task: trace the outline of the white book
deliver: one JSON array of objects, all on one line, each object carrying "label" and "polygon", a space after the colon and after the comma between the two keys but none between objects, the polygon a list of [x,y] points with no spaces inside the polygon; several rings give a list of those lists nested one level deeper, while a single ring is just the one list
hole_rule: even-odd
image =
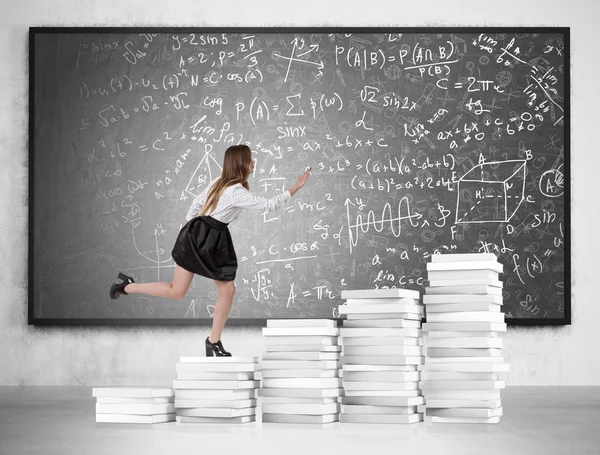
[{"label": "white book", "polygon": [[338,377],[339,378],[269,378],[263,379],[263,388],[288,388],[292,389],[307,388],[316,388],[320,389],[331,388],[338,388],[342,386],[342,379]]},{"label": "white book", "polygon": [[400,305],[420,305],[420,299],[412,298],[387,298],[383,299],[379,298],[365,298],[363,299],[347,299],[344,303],[344,305],[387,305],[391,304]]},{"label": "white book", "polygon": [[196,390],[192,389],[188,390],[180,390],[175,390],[175,400],[182,400],[241,400],[252,399],[256,397],[256,389],[234,390],[216,390],[212,389],[206,390]]},{"label": "white book", "polygon": [[465,279],[478,279],[499,280],[499,272],[487,269],[481,269],[477,270],[429,270],[427,273],[427,278],[429,281]]},{"label": "white book", "polygon": [[258,361],[258,357],[234,357],[236,356],[228,357],[204,357],[184,356],[179,359],[179,363],[191,363],[214,364],[221,364],[225,363],[230,364],[254,364]]},{"label": "white book", "polygon": [[228,408],[235,409],[257,407],[257,399],[235,400],[214,400],[206,399],[202,400],[196,399],[175,399],[175,406],[177,409],[188,408]]},{"label": "white book", "polygon": [[484,322],[505,323],[505,316],[503,312],[475,311],[473,312],[445,312],[427,313],[427,322],[433,323],[434,322]]},{"label": "white book", "polygon": [[256,416],[244,416],[227,418],[213,417],[205,417],[183,416],[176,416],[176,422],[179,424],[208,424],[212,423],[219,424],[243,424],[253,422],[256,420]]},{"label": "white book", "polygon": [[330,378],[339,377],[339,369],[333,369],[326,370],[316,369],[285,369],[281,370],[275,369],[273,370],[263,370],[262,375],[263,379],[272,378]]},{"label": "white book", "polygon": [[344,404],[342,407],[342,413],[347,414],[373,414],[396,415],[409,415],[417,412],[417,406],[388,406],[366,405],[350,405]]},{"label": "white book", "polygon": [[340,403],[314,404],[301,403],[291,404],[285,404],[263,403],[262,408],[262,413],[273,414],[283,414],[306,415],[320,415],[335,414],[340,412]]},{"label": "white book", "polygon": [[506,332],[507,327],[506,323],[488,322],[427,322],[422,324],[422,330],[427,332],[432,331],[489,331]]},{"label": "white book", "polygon": [[430,305],[445,304],[481,303],[495,304],[500,305],[503,303],[503,299],[501,295],[491,294],[472,294],[468,293],[464,294],[451,293],[447,294],[427,294],[423,296],[423,302],[426,308],[428,309]]},{"label": "white book", "polygon": [[415,356],[389,355],[387,356],[383,355],[379,356],[370,355],[368,356],[355,355],[351,356],[342,356],[342,365],[358,364],[387,365],[420,365],[424,363],[424,357],[419,355]]},{"label": "white book", "polygon": [[468,363],[430,363],[425,366],[425,371],[429,372],[436,371],[445,371],[468,372],[494,372],[509,371],[509,363],[474,363],[470,362]]},{"label": "white book", "polygon": [[152,404],[169,403],[173,403],[174,399],[173,397],[142,398],[120,397],[96,397],[96,403],[109,404]]},{"label": "white book", "polygon": [[458,338],[427,338],[427,348],[437,348],[448,349],[452,348],[463,349],[502,349],[502,338],[474,337],[460,337]]},{"label": "white book", "polygon": [[420,292],[412,290],[392,288],[394,289],[376,289],[354,290],[345,290],[341,291],[341,299],[380,298],[407,298],[420,299]]},{"label": "white book", "polygon": [[382,337],[386,336],[395,337],[420,337],[422,333],[421,329],[413,328],[348,328],[344,327],[340,329],[340,336],[344,339],[348,337],[369,337],[367,336]]},{"label": "white book", "polygon": [[340,314],[361,314],[366,313],[370,314],[375,313],[389,314],[405,312],[412,313],[416,313],[423,312],[421,305],[403,304],[390,304],[378,305],[372,304],[374,305],[339,305],[338,310]]},{"label": "white book", "polygon": [[264,337],[263,341],[265,345],[283,346],[288,345],[319,345],[328,346],[337,344],[338,336],[272,336]]},{"label": "white book", "polygon": [[476,294],[481,297],[487,295],[493,295],[502,296],[502,287],[491,286],[487,285],[456,285],[454,286],[447,286],[427,287],[426,290],[427,295],[443,295],[454,294],[458,295],[467,294]]},{"label": "white book", "polygon": [[371,372],[380,372],[384,371],[401,372],[406,372],[417,371],[417,365],[385,365],[363,364],[344,364],[342,368],[345,374],[350,371]]},{"label": "white book", "polygon": [[443,417],[484,418],[503,416],[503,407],[497,408],[450,408],[446,409],[442,408],[426,408],[426,412],[428,416]]},{"label": "white book", "polygon": [[426,408],[432,407],[430,408],[487,408],[492,409],[501,407],[501,400],[499,399],[486,400],[476,399],[436,399],[427,397]]},{"label": "white book", "polygon": [[405,415],[381,414],[340,414],[340,423],[360,423],[367,424],[365,423],[382,424],[409,424],[421,422],[423,421],[423,414],[414,413],[414,414]]},{"label": "white book", "polygon": [[431,255],[431,262],[437,263],[438,262],[461,262],[465,261],[486,262],[490,262],[497,261],[497,256],[493,253],[438,253]]},{"label": "white book", "polygon": [[175,413],[170,414],[150,415],[113,414],[96,414],[95,419],[97,423],[138,423],[151,424],[175,421]]},{"label": "white book", "polygon": [[402,382],[419,381],[421,377],[421,373],[418,371],[380,371],[376,372],[362,371],[344,371],[344,377],[343,375],[344,382],[348,381],[367,382]]},{"label": "white book", "polygon": [[474,418],[452,417],[446,417],[429,416],[425,417],[426,424],[439,423],[448,423],[471,424],[486,424],[499,423],[501,417],[479,418]]},{"label": "white book", "polygon": [[340,352],[329,352],[331,353],[323,352],[264,352],[262,355],[262,360],[331,360],[335,361],[339,360],[340,356]]},{"label": "white book", "polygon": [[472,302],[468,303],[444,304],[430,304],[426,305],[426,314],[429,315],[435,313],[445,313],[468,312],[473,312],[486,311],[497,313],[501,311],[502,305],[500,304],[481,302]]},{"label": "white book", "polygon": [[476,380],[470,381],[446,380],[448,381],[440,380],[424,380],[422,383],[423,390],[436,389],[461,390],[465,389],[470,390],[478,390],[501,389],[505,389],[505,381],[488,381]]},{"label": "white book", "polygon": [[97,414],[120,414],[143,415],[151,415],[170,414],[175,412],[175,408],[174,403],[137,404],[110,404],[96,403],[95,409]]},{"label": "white book", "polygon": [[[246,380],[253,379],[256,371],[256,364],[249,364],[252,368],[248,371],[237,371],[206,371],[201,364],[185,363],[176,363],[175,370],[178,375],[183,373],[183,376],[188,376],[195,379],[202,380]],[[229,367],[232,364],[225,364]]]},{"label": "white book", "polygon": [[194,417],[217,417],[226,418],[235,417],[252,416],[256,415],[256,407],[249,407],[247,408],[234,409],[232,408],[191,408],[177,409],[177,416]]},{"label": "white book", "polygon": [[260,364],[263,370],[272,369],[336,369],[340,367],[340,361],[314,361],[292,360],[263,360]]},{"label": "white book", "polygon": [[257,363],[235,364],[231,363],[215,364],[189,363],[176,363],[176,372],[189,372],[220,373],[224,373],[253,372],[257,370]]},{"label": "white book", "polygon": [[261,397],[262,405],[267,404],[315,404],[322,405],[332,403],[338,403],[339,397],[318,397],[314,398],[308,397]]},{"label": "white book", "polygon": [[265,345],[265,352],[326,352],[330,353],[337,352],[341,352],[342,348],[340,345],[332,345],[328,346],[320,345],[285,345],[281,346],[273,345]]},{"label": "white book", "polygon": [[495,381],[499,380],[504,381],[508,380],[509,371],[499,372],[468,372],[446,371],[423,371],[420,372],[422,380],[447,381]]},{"label": "white book", "polygon": [[339,414],[337,413],[322,415],[304,415],[282,414],[278,414],[264,413],[262,417],[263,423],[280,423],[303,424],[322,424],[335,422],[339,422]]},{"label": "white book", "polygon": [[425,397],[426,403],[429,407],[429,399],[455,399],[453,400],[462,399],[487,400],[496,400],[501,398],[501,390],[458,390],[436,389],[431,389],[422,392]]},{"label": "white book", "polygon": [[490,357],[484,356],[482,357],[426,357],[425,362],[426,365],[440,363],[477,363],[504,364],[504,357]]},{"label": "white book", "polygon": [[495,357],[502,357],[502,349],[469,348],[447,348],[427,347],[427,356],[432,357],[477,357],[482,357],[486,356]]},{"label": "white book", "polygon": [[195,372],[177,371],[177,380],[220,381],[254,380],[257,373],[255,372]]},{"label": "white book", "polygon": [[343,380],[343,387],[345,392],[352,391],[366,391],[370,390],[389,391],[411,391],[420,389],[418,381],[408,382],[377,382],[373,381],[363,382],[349,381]]},{"label": "white book", "polygon": [[256,380],[240,381],[191,381],[173,380],[173,388],[178,389],[189,389],[204,390],[208,389],[215,390],[233,390],[254,389],[260,387],[260,381]]},{"label": "white book", "polygon": [[448,339],[480,338],[501,339],[503,334],[499,332],[485,331],[432,331],[426,333],[426,338],[428,341],[439,338]]},{"label": "white book", "polygon": [[421,328],[421,320],[395,319],[379,319],[377,320],[347,320],[343,322],[343,327],[346,328]]},{"label": "white book", "polygon": [[92,397],[119,397],[142,398],[171,397],[175,394],[172,388],[142,387],[96,387],[92,389]]},{"label": "white book", "polygon": [[320,398],[339,397],[343,395],[343,388],[323,389],[290,389],[260,388],[258,391],[260,397],[286,397],[291,398],[295,397],[300,398]]},{"label": "white book", "polygon": [[362,396],[344,396],[342,399],[342,405],[345,406],[349,405],[352,406],[378,406],[394,408],[395,407],[403,407],[416,406],[425,403],[424,396],[402,397],[384,397]]},{"label": "white book", "polygon": [[324,327],[333,328],[337,327],[337,321],[332,319],[267,319],[267,327],[272,328],[293,328],[316,327]]},{"label": "white book", "polygon": [[443,261],[445,262],[431,262],[427,263],[427,271],[465,270],[490,270],[499,273],[503,273],[503,265],[496,261],[467,261],[469,262],[459,261],[449,262]]},{"label": "white book", "polygon": [[432,288],[440,287],[459,286],[483,285],[496,287],[501,288],[503,287],[503,283],[499,280],[479,279],[466,279],[462,280],[433,280],[429,281],[429,287]]},{"label": "white book", "polygon": [[425,310],[423,310],[416,313],[408,313],[404,312],[396,313],[368,313],[346,314],[346,320],[370,320],[393,319],[402,319],[421,320]]},{"label": "white book", "polygon": [[388,355],[393,356],[397,355],[408,356],[424,356],[424,349],[420,346],[404,346],[400,345],[384,346],[353,346],[345,345],[343,353],[344,356],[384,356]]},{"label": "white book", "polygon": [[340,330],[336,327],[282,327],[284,328],[276,327],[262,327],[262,335],[266,337],[273,336],[281,337],[285,336],[338,336]]},{"label": "white book", "polygon": [[414,397],[421,396],[421,391],[419,390],[400,391],[396,390],[360,390],[356,391],[352,390],[346,390],[343,394],[347,397],[353,396],[370,397]]},{"label": "white book", "polygon": [[342,337],[342,344],[344,347],[355,346],[421,346],[422,337],[386,336],[372,336],[356,337],[350,336],[352,337]]}]

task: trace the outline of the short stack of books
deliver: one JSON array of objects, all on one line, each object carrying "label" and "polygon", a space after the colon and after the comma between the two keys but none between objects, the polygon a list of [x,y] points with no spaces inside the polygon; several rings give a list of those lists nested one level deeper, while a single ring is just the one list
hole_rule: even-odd
[{"label": "short stack of books", "polygon": [[257,404],[256,395],[260,382],[256,377],[258,360],[256,357],[180,357],[180,361],[176,365],[177,378],[173,383],[175,394],[176,423],[228,423],[241,424],[255,421]]},{"label": "short stack of books", "polygon": [[279,319],[269,319],[263,331],[264,349],[261,362],[262,388],[258,391],[261,398],[262,423],[329,423],[339,421],[340,404],[339,399],[342,393],[341,382],[339,375],[339,358],[341,349],[338,343],[339,331],[336,320],[320,319],[293,320]]},{"label": "short stack of books", "polygon": [[431,262],[427,264],[429,285],[423,298],[426,312],[426,322],[422,325],[425,333],[426,357],[425,364],[422,368],[422,386],[426,402],[424,408],[426,422],[465,423],[498,423],[502,412],[500,389],[504,389],[509,369],[502,356],[502,340],[499,335],[507,330],[502,307],[502,282],[498,279],[503,270],[495,255],[486,253],[474,254],[447,254],[433,255]]},{"label": "short stack of books", "polygon": [[173,401],[174,391],[170,388],[140,387],[101,387],[92,389],[92,396],[96,398],[96,423],[162,423],[175,421],[175,410]]},{"label": "short stack of books", "polygon": [[423,420],[423,415],[416,406],[425,403],[419,386],[420,374],[416,367],[422,365],[424,360],[421,335],[421,320],[423,311],[418,291],[401,289],[342,290],[341,297],[347,301],[339,307],[339,312],[347,316],[340,331],[342,348],[343,382],[344,393],[340,421],[346,423],[415,423]]}]

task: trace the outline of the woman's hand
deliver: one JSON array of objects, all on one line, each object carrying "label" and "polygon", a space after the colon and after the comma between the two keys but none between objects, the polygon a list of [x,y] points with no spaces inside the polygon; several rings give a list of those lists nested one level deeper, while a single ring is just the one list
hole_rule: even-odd
[{"label": "woman's hand", "polygon": [[303,174],[299,176],[295,185],[289,190],[292,196],[300,189],[305,185],[310,175],[311,168],[308,168]]}]

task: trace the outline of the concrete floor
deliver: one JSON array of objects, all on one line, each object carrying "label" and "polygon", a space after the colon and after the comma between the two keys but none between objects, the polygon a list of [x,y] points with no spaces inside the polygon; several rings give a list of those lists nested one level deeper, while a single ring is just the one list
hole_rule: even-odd
[{"label": "concrete floor", "polygon": [[154,425],[126,424],[95,424],[95,402],[89,387],[0,387],[0,455],[54,454],[117,455],[194,453],[200,455],[238,454],[319,455],[327,453],[379,455],[383,453],[402,455],[407,453],[444,455],[449,454],[470,454],[549,455],[600,454],[600,387],[509,387],[502,392],[504,414],[499,424],[482,425],[435,424],[391,425],[331,424],[322,426],[254,423],[235,426],[166,423]]}]

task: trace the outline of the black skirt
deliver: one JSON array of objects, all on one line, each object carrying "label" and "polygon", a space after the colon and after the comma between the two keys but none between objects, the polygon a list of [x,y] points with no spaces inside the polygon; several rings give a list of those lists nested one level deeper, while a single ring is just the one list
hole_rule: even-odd
[{"label": "black skirt", "polygon": [[237,260],[231,236],[227,224],[219,221],[209,216],[197,216],[184,225],[180,231],[171,254],[175,263],[189,272],[220,281],[233,281],[236,275],[237,267]]}]

